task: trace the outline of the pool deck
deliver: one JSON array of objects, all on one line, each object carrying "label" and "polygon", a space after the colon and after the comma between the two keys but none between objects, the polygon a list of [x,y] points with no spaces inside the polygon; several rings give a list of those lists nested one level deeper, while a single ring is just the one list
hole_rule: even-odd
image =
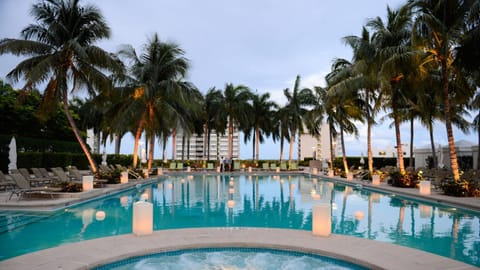
[{"label": "pool deck", "polygon": [[0,269],[30,270],[75,269],[89,269],[101,265],[132,257],[172,250],[212,247],[251,247],[290,250],[318,254],[346,261],[372,269],[409,270],[444,269],[477,269],[476,267],[429,253],[405,247],[360,238],[333,234],[329,237],[317,237],[312,235],[310,231],[278,229],[252,228],[200,228],[157,231],[147,236],[136,236],[132,234],[84,241],[73,244],[67,244],[57,248],[47,249],[0,262]]},{"label": "pool deck", "polygon": [[[124,235],[97,239],[68,244],[0,261],[0,269],[23,270],[72,269],[89,269],[93,267],[131,257],[171,250],[211,247],[258,247],[300,251],[318,254],[347,261],[373,269],[479,269],[474,266],[426,252],[397,245],[360,238],[334,234],[329,237],[314,237],[310,231],[281,229],[259,228],[230,228],[209,228],[187,229],[155,231],[152,235],[144,236]],[[147,183],[153,180],[144,180],[137,182],[115,185],[92,191],[79,193],[68,197],[53,199],[16,199],[8,200],[9,192],[0,193],[0,209],[45,210],[59,209],[75,203],[124,190],[133,187],[139,183]],[[445,196],[433,191],[431,195],[420,195],[417,189],[407,189],[397,188],[384,184],[377,187],[360,180],[347,181],[343,178],[334,177],[333,181],[384,192],[398,194],[420,200],[433,201],[448,205],[467,208],[476,211],[480,211],[480,198],[461,198]]]}]

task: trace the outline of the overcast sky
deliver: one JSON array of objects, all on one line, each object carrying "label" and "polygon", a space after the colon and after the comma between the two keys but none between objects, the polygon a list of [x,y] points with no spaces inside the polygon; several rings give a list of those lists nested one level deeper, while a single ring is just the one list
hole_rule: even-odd
[{"label": "overcast sky", "polygon": [[[191,64],[191,68],[187,79],[192,82],[204,93],[213,86],[223,89],[226,83],[243,84],[260,93],[269,92],[273,100],[280,104],[284,104],[283,89],[292,88],[296,76],[300,75],[302,79],[302,87],[325,86],[324,76],[329,72],[333,58],[351,58],[351,49],[342,43],[342,37],[349,35],[360,35],[362,27],[368,19],[379,16],[385,18],[387,4],[394,9],[406,1],[398,0],[322,0],[300,0],[294,1],[272,0],[206,0],[202,1],[128,0],[113,0],[87,1],[82,3],[93,3],[99,7],[112,31],[111,38],[98,44],[107,51],[116,52],[121,44],[131,44],[139,51],[153,33],[158,33],[162,40],[175,42],[184,49]],[[23,0],[0,0],[0,38],[19,38],[19,32],[33,20],[29,13],[31,5],[37,1]],[[375,148],[382,149],[395,144],[393,128],[388,128],[391,120],[387,119],[384,124],[374,127],[373,144]],[[366,128],[359,124],[360,138],[347,137],[347,154],[352,155],[366,154]],[[19,59],[10,55],[0,55],[0,79],[5,79],[6,74],[18,63]],[[260,147],[261,158],[278,158],[280,148],[269,141]],[[429,145],[428,132],[417,123],[415,137],[415,147]],[[445,126],[439,123],[436,128],[435,135],[436,143],[447,145]],[[122,148],[122,153],[130,153],[134,150],[131,135],[126,135]],[[241,146],[241,158],[248,158],[252,156],[251,143]],[[466,136],[458,131],[454,134],[456,140],[465,139],[476,143],[475,135]],[[402,141],[408,143],[410,139],[408,127],[402,126]],[[156,151],[155,157],[160,158],[160,151]],[[15,88],[21,88],[22,84],[14,84]],[[109,146],[106,152],[113,152]]]}]

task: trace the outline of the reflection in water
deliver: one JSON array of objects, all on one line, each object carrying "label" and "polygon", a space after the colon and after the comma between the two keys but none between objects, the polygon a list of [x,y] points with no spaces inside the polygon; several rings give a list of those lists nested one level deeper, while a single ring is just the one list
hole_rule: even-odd
[{"label": "reflection in water", "polygon": [[[263,175],[237,175],[232,178],[228,175],[201,175],[194,178],[182,176],[163,176],[159,182],[130,190],[105,199],[89,202],[68,210],[58,212],[46,218],[16,226],[12,225],[13,216],[5,215],[3,219],[8,233],[0,234],[0,259],[70,242],[107,236],[131,233],[132,219],[132,204],[137,201],[146,199],[154,204],[154,229],[159,230],[175,228],[199,227],[246,226],[312,230],[312,205],[318,203],[329,203],[332,208],[332,233],[343,234],[403,245],[450,257],[480,266],[480,214],[411,201],[400,197],[374,193],[364,189],[336,184],[307,176],[282,175],[278,177]],[[101,211],[105,214],[103,220],[95,215]]]}]

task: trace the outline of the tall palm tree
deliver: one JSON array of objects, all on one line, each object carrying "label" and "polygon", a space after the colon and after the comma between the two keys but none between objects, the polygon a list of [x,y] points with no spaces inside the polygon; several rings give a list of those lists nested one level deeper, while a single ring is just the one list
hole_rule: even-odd
[{"label": "tall palm tree", "polygon": [[22,39],[12,39],[8,38],[0,40],[0,54],[11,53],[18,56],[28,56],[24,59],[14,69],[7,74],[8,78],[17,81],[22,77],[26,82],[26,88],[30,89],[39,84],[46,83],[42,108],[47,111],[56,102],[61,101],[65,110],[65,114],[77,140],[86,156],[92,171],[97,172],[97,166],[90,153],[69,110],[69,93],[74,93],[82,89],[86,89],[90,95],[94,95],[97,90],[108,89],[111,85],[108,78],[102,71],[122,72],[122,65],[112,55],[93,44],[110,36],[110,30],[99,9],[92,5],[80,5],[80,0],[46,0],[32,6],[31,13],[37,22],[26,27],[21,32]]},{"label": "tall palm tree", "polygon": [[[186,123],[184,109],[189,100],[195,96],[189,96],[189,94],[196,92],[194,86],[183,80],[189,67],[188,61],[184,56],[184,51],[177,45],[173,43],[168,43],[160,41],[158,35],[154,34],[147,42],[144,47],[144,50],[139,57],[134,48],[127,45],[122,48],[118,55],[131,63],[129,70],[130,77],[123,89],[125,92],[125,101],[118,117],[136,122],[134,147],[133,168],[137,166],[139,140],[141,135],[145,129],[146,135],[149,139],[150,149],[153,149],[153,139],[156,131],[160,130],[160,124],[166,124],[165,119],[182,119],[181,122]],[[150,169],[154,151],[150,151],[147,168]],[[173,128],[174,123],[170,122]]]},{"label": "tall palm tree", "polygon": [[270,100],[270,93],[265,93],[261,95],[255,94],[252,95],[252,116],[250,124],[254,131],[254,144],[255,146],[254,150],[255,156],[254,160],[258,161],[259,157],[259,144],[264,142],[265,136],[269,136],[272,131],[273,127],[273,111],[277,109],[278,105],[274,102]]},{"label": "tall palm tree", "polygon": [[328,113],[327,121],[330,127],[330,132],[337,133],[335,126],[337,126],[339,130],[342,150],[342,157],[345,173],[348,174],[349,170],[346,156],[346,152],[344,138],[344,133],[353,134],[358,136],[358,130],[353,121],[358,121],[363,122],[364,120],[363,114],[364,102],[356,93],[344,88],[346,86],[345,81],[351,74],[352,65],[348,61],[341,59],[337,59],[332,66],[332,70],[326,77],[328,88],[325,98],[325,104],[327,115]]},{"label": "tall palm tree", "polygon": [[234,86],[234,85],[230,83],[226,85],[224,91],[224,107],[226,115],[228,118],[228,157],[231,161],[233,157],[233,136],[234,126],[237,126],[241,129],[248,125],[251,108],[250,99],[251,101],[252,94],[249,89],[249,88],[243,85]]},{"label": "tall palm tree", "polygon": [[[209,89],[204,98],[204,108],[203,108],[205,116],[204,119],[205,123],[204,125],[205,129],[204,134],[206,137],[204,144],[205,145],[204,149],[207,149],[206,158],[208,160],[210,160],[210,142],[211,130],[215,129],[218,134],[217,126],[224,127],[220,129],[224,131],[227,124],[226,114],[224,114],[223,105],[223,99],[224,99],[222,91],[213,87]],[[218,158],[216,154],[215,152],[215,157]],[[220,124],[216,123],[220,122]]]},{"label": "tall palm tree", "polygon": [[294,87],[291,93],[289,88],[284,90],[284,94],[287,100],[287,102],[284,108],[289,117],[288,124],[290,139],[289,163],[291,164],[293,156],[293,148],[297,132],[302,133],[304,129],[305,118],[308,112],[308,106],[312,106],[315,105],[315,97],[313,94],[311,89],[307,88],[300,89],[300,77],[298,74],[295,81]]},{"label": "tall palm tree", "polygon": [[372,128],[375,123],[375,117],[380,110],[381,106],[381,97],[379,89],[379,82],[378,73],[380,68],[380,64],[375,54],[376,53],[376,49],[369,31],[366,27],[362,27],[362,36],[348,36],[343,38],[343,41],[353,49],[353,65],[351,69],[352,75],[345,78],[343,85],[350,91],[356,91],[359,96],[363,97],[365,103],[364,112],[365,118],[367,125],[367,166],[371,176],[373,172],[372,131]]},{"label": "tall palm tree", "polygon": [[[445,123],[450,154],[450,162],[453,175],[454,181],[458,181],[460,177],[452,125],[451,97],[456,95],[450,88],[451,79],[460,76],[465,76],[460,69],[454,65],[456,59],[455,50],[457,46],[461,43],[463,35],[468,31],[467,17],[474,16],[478,17],[478,1],[446,0],[410,0],[409,3],[414,9],[417,15],[414,26],[413,36],[415,44],[421,46],[428,54],[425,59],[425,63],[435,63],[441,73],[442,91],[444,107]],[[469,92],[470,98],[474,93],[474,86]]]},{"label": "tall palm tree", "polygon": [[398,65],[411,50],[411,37],[412,15],[410,6],[406,5],[397,10],[392,10],[387,5],[387,18],[385,22],[379,17],[371,20],[366,25],[374,30],[373,41],[377,50],[378,60],[382,63],[380,73],[380,87],[387,97],[387,101],[392,109],[391,115],[394,121],[396,140],[398,166],[401,173],[405,174],[405,170],[400,130],[401,115],[400,112],[405,103],[402,91],[409,91],[403,83],[405,68]]},{"label": "tall palm tree", "polygon": [[284,107],[279,107],[274,113],[274,118],[273,123],[274,123],[271,135],[274,142],[278,140],[280,141],[280,152],[279,161],[282,162],[284,154],[284,140],[290,141],[289,127],[290,125],[289,121],[292,119],[289,117],[289,113],[288,110]]}]

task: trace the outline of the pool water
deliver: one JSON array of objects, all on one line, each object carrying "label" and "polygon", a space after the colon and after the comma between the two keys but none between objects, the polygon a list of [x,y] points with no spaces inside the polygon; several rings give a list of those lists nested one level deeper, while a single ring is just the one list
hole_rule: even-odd
[{"label": "pool water", "polygon": [[368,190],[331,182],[305,175],[232,175],[181,175],[160,177],[157,183],[141,186],[103,198],[53,212],[0,212],[0,260],[64,244],[102,237],[132,233],[132,204],[140,200],[150,201],[154,207],[154,230],[196,227],[264,227],[312,230],[312,205],[321,202],[330,204],[332,208],[332,233],[359,237],[401,245],[422,250],[468,263],[480,267],[480,213],[441,205],[411,200],[398,196],[373,192]]},{"label": "pool water", "polygon": [[313,270],[318,269],[341,270],[366,270],[366,268],[342,261],[322,256],[291,251],[251,248],[208,248],[204,249],[199,249],[172,251],[128,259],[95,268],[91,270],[125,270],[129,269],[144,270],[149,270],[153,269],[158,270],[169,270],[176,269],[180,270],[201,269],[216,269],[220,270],[227,269],[231,270],[244,269],[281,270]]}]

